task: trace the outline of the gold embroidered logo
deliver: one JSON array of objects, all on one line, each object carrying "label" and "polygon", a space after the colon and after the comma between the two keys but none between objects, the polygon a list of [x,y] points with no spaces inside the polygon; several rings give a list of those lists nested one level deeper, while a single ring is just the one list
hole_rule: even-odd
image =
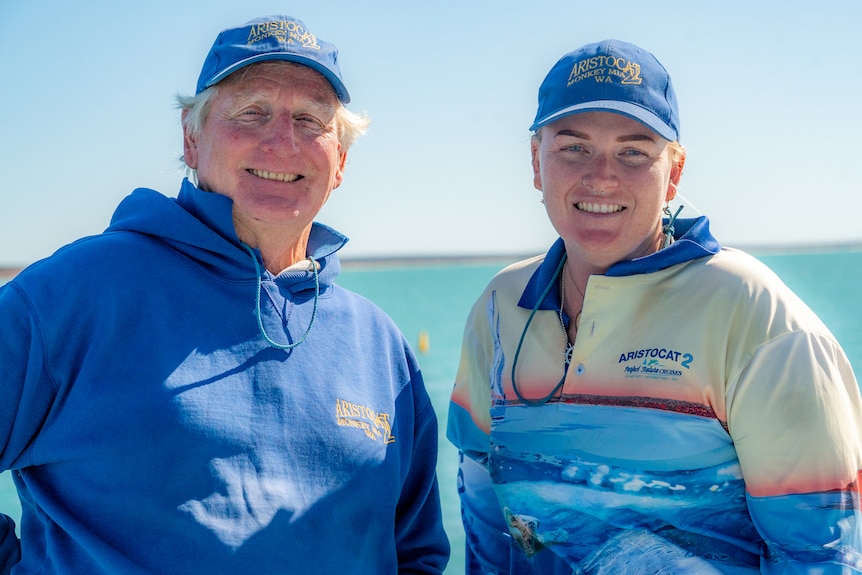
[{"label": "gold embroidered logo", "polygon": [[391,419],[389,414],[375,411],[365,406],[349,402],[345,400],[336,399],[336,418],[338,426],[352,427],[362,430],[370,439],[379,440],[386,444],[394,443],[395,439],[391,431]]},{"label": "gold embroidered logo", "polygon": [[618,78],[621,84],[638,85],[643,82],[640,76],[641,68],[638,64],[620,57],[616,57],[608,55],[602,55],[578,61],[573,67],[568,79],[567,86],[590,78],[599,83],[613,83],[613,78]]},{"label": "gold embroidered logo", "polygon": [[252,24],[247,42],[250,45],[271,37],[277,38],[279,42],[288,44],[299,43],[305,48],[319,49],[320,48],[314,35],[309,32],[303,27],[295,22],[282,20],[280,21],[271,21],[253,25]]}]

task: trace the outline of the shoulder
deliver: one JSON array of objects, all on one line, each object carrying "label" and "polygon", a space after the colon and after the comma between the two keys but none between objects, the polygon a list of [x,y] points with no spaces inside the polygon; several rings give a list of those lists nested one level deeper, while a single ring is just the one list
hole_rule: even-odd
[{"label": "shoulder", "polygon": [[793,294],[776,273],[755,257],[745,252],[730,248],[723,248],[713,255],[696,259],[667,269],[667,275],[681,282],[681,286],[686,289],[698,292],[705,296],[718,297],[725,295],[737,297],[742,295],[755,296],[763,294],[783,297]]},{"label": "shoulder", "polygon": [[91,277],[99,269],[115,269],[118,264],[133,259],[134,247],[147,244],[152,245],[156,243],[150,237],[129,232],[109,232],[83,237],[58,249],[53,254],[31,264],[19,273],[15,279],[26,284],[41,281],[56,282],[60,280],[67,285],[84,277]]},{"label": "shoulder", "polygon": [[709,258],[704,258],[703,273],[692,275],[700,278],[691,286],[701,290],[704,295],[725,304],[725,309],[748,327],[758,323],[770,327],[772,332],[788,332],[797,331],[830,333],[822,321],[798,295],[768,266],[753,256],[742,251],[724,247],[720,252]]},{"label": "shoulder", "polygon": [[385,334],[396,343],[404,339],[403,335],[393,319],[376,303],[361,294],[334,283],[331,292],[327,296],[333,309],[342,322],[350,322],[351,328],[361,332],[374,333],[376,337],[381,337]]},{"label": "shoulder", "polygon": [[707,267],[712,269],[716,273],[725,275],[729,278],[737,278],[741,281],[749,283],[764,283],[781,282],[780,278],[765,264],[755,257],[741,250],[723,247],[718,253],[708,258],[704,258]]},{"label": "shoulder", "polygon": [[546,255],[540,255],[534,257],[522,260],[509,265],[500,270],[490,281],[486,287],[485,294],[496,293],[513,297],[519,299],[530,280],[545,260]]}]

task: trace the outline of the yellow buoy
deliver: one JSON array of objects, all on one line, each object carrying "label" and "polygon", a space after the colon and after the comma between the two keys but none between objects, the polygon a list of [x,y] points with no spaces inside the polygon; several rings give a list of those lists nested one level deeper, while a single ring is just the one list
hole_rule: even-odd
[{"label": "yellow buoy", "polygon": [[424,331],[420,331],[418,339],[418,350],[422,353],[428,353],[430,346],[429,336],[427,332],[423,330]]}]

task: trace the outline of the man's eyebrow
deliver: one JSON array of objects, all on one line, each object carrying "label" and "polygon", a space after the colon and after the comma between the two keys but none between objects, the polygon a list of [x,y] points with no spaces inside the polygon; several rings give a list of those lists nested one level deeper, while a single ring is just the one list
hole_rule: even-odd
[{"label": "man's eyebrow", "polygon": [[[303,99],[304,107],[317,113],[326,114],[335,114],[336,105],[331,100],[326,92],[320,91],[312,91],[307,97]],[[235,91],[232,98],[236,106],[240,107],[261,102],[268,102],[271,98],[268,90],[263,90],[252,87],[245,87]]]}]

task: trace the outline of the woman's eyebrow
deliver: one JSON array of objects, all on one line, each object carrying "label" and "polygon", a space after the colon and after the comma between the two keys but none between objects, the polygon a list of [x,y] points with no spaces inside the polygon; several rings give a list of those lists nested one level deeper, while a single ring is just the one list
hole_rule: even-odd
[{"label": "woman's eyebrow", "polygon": [[587,134],[573,130],[569,129],[561,129],[553,136],[556,137],[564,136],[569,137],[573,137],[586,140],[590,140],[590,138]]},{"label": "woman's eyebrow", "polygon": [[[618,137],[616,141],[620,142],[643,141],[656,142],[656,138],[649,134],[645,133],[635,133],[631,134],[625,134]],[[558,137],[562,136],[567,137],[572,137],[585,140],[592,140],[588,134],[574,130],[568,129],[560,129],[553,137]]]},{"label": "woman's eyebrow", "polygon": [[647,141],[655,143],[656,139],[652,135],[639,133],[634,134],[621,136],[616,140],[620,142],[635,141]]}]

